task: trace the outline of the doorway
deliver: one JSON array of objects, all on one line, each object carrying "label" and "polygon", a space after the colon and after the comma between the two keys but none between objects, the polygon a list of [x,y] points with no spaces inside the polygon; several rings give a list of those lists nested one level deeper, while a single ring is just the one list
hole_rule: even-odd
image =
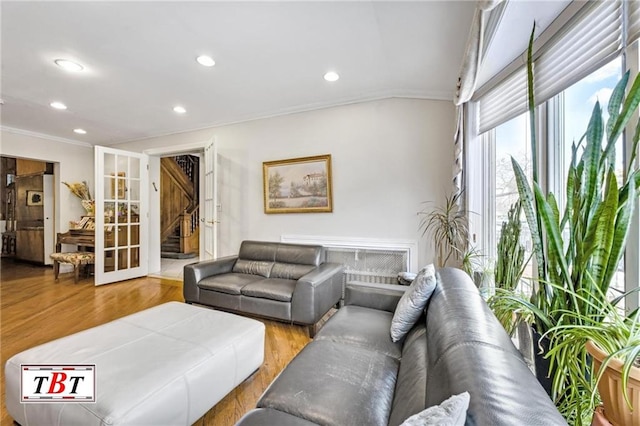
[{"label": "doorway", "polygon": [[160,259],[160,272],[156,275],[164,278],[181,280],[183,276],[183,268],[187,264],[200,260],[200,180],[201,156],[199,152],[186,152],[160,157],[160,183],[159,187],[160,201],[160,238],[161,244]]},{"label": "doorway", "polygon": [[[205,177],[205,168],[214,166],[207,166],[205,150],[213,145],[213,139],[203,142],[170,147],[149,149],[144,151],[149,156],[150,188],[150,209],[149,222],[151,231],[150,236],[149,268],[150,276],[178,280],[182,280],[182,273],[184,265],[209,258],[205,249],[207,242],[211,237],[205,230],[205,205],[207,188]],[[191,155],[199,157],[199,163],[197,177],[199,213],[199,242],[196,257],[189,259],[173,259],[161,257],[161,193],[161,161],[163,157],[172,157],[182,155]],[[216,242],[208,244],[215,246]]]},{"label": "doorway", "polygon": [[2,236],[2,245],[1,256],[19,261],[28,262],[35,265],[52,265],[50,255],[54,250],[55,245],[54,241],[56,225],[55,169],[57,164],[36,160],[1,156],[0,161],[0,232]]}]

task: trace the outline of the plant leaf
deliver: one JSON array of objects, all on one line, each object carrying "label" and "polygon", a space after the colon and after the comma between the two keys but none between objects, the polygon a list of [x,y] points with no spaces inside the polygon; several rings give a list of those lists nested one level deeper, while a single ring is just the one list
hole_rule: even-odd
[{"label": "plant leaf", "polygon": [[[615,220],[614,231],[612,242],[611,251],[608,261],[606,271],[602,279],[602,291],[606,292],[617,269],[618,265],[624,254],[626,241],[630,231],[630,222],[632,218],[635,206],[635,201],[629,201],[620,206]],[[629,187],[629,193],[631,200],[635,200],[636,196],[636,191],[633,185]]]},{"label": "plant leaf", "polygon": [[534,190],[535,196],[539,209],[538,213],[544,225],[547,232],[547,238],[549,253],[557,259],[557,265],[563,278],[564,282],[570,282],[571,278],[565,257],[564,256],[562,242],[562,237],[556,221],[551,207],[546,201],[539,185],[534,183]]},{"label": "plant leaf", "polygon": [[625,91],[628,81],[630,73],[628,70],[616,85],[609,99],[608,104],[608,110],[609,118],[607,124],[607,134],[608,140],[611,140],[611,133],[616,122],[619,116],[622,103],[624,99]]},{"label": "plant leaf", "polygon": [[625,127],[627,123],[637,108],[640,101],[640,73],[635,78],[631,88],[625,100],[622,111],[618,117],[615,124],[612,129],[611,133],[608,138],[608,143],[605,151],[608,151],[611,146],[615,144],[615,142]]},{"label": "plant leaf", "polygon": [[586,133],[586,145],[582,156],[582,160],[584,165],[584,192],[586,204],[584,212],[591,211],[591,204],[596,195],[598,180],[598,176],[601,160],[603,128],[602,114],[599,102],[595,103]]},{"label": "plant leaf", "polygon": [[546,278],[544,257],[542,251],[542,239],[538,225],[536,212],[534,208],[534,199],[532,191],[527,181],[526,175],[516,160],[512,157],[512,164],[521,203],[527,219],[534,248],[538,270],[538,276],[541,280]]}]

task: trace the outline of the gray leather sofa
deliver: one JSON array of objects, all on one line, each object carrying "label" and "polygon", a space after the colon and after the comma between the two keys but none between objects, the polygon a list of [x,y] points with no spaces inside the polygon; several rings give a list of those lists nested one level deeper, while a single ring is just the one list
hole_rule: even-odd
[{"label": "gray leather sofa", "polygon": [[271,384],[258,401],[257,408],[247,413],[237,424],[244,426],[271,425],[289,426],[330,425],[398,425],[410,416],[428,407],[439,404],[452,395],[468,391],[471,396],[466,425],[500,426],[566,425],[565,421],[527,366],[467,275],[461,270],[446,268],[438,271],[436,288],[423,317],[400,343],[393,343],[390,338],[390,325],[395,307],[405,287],[378,284],[347,286],[345,305],[321,329],[314,340],[303,349]]},{"label": "gray leather sofa", "polygon": [[185,266],[183,294],[186,302],[206,305],[224,310],[255,315],[308,326],[312,337],[315,333],[315,324],[341,299],[344,267],[340,264],[325,262],[325,252],[322,246],[253,241],[243,241],[238,255],[211,261],[201,262]]}]

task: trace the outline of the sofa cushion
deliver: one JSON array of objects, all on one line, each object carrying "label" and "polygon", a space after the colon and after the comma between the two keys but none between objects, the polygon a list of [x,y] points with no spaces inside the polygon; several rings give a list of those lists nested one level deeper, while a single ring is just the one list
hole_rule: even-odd
[{"label": "sofa cushion", "polygon": [[276,262],[285,263],[318,266],[324,262],[324,250],[322,246],[314,245],[284,244],[279,244],[276,251],[275,260]]},{"label": "sofa cushion", "polygon": [[217,275],[202,279],[198,284],[201,289],[212,290],[229,294],[240,295],[243,287],[253,282],[265,280],[261,276],[248,274],[232,273],[225,274]]},{"label": "sofa cushion", "polygon": [[426,399],[427,366],[428,362],[427,357],[427,343],[424,316],[419,322],[406,336],[402,350],[402,359],[398,374],[391,413],[389,421],[389,426],[396,426],[400,424],[409,417],[421,411],[427,406]]},{"label": "sofa cushion", "polygon": [[291,302],[293,291],[295,290],[296,282],[295,280],[282,279],[276,278],[268,278],[253,282],[243,287],[240,293],[245,296],[262,298],[286,302]]},{"label": "sofa cushion", "polygon": [[435,406],[432,406],[412,416],[402,423],[402,426],[464,426],[466,422],[468,405],[469,407],[470,396],[468,392],[463,393],[451,396],[440,404]]},{"label": "sofa cushion", "polygon": [[273,262],[268,261],[250,260],[242,259],[238,259],[235,264],[233,268],[233,272],[237,273],[259,275],[267,278],[269,277],[274,264]]},{"label": "sofa cushion", "polygon": [[315,336],[315,340],[325,340],[362,347],[379,352],[400,360],[402,347],[399,343],[392,342],[388,331],[391,323],[392,313],[353,305],[349,305],[341,308],[333,315]]},{"label": "sofa cushion", "polygon": [[408,289],[399,301],[392,319],[390,330],[391,337],[394,342],[400,341],[414,325],[420,317],[436,287],[435,269],[433,265],[428,265],[420,271]]},{"label": "sofa cushion", "polygon": [[238,256],[239,259],[254,260],[274,262],[276,257],[276,253],[279,243],[274,242],[252,241],[242,241]]},{"label": "sofa cushion", "polygon": [[316,266],[310,265],[302,265],[296,264],[282,263],[276,262],[273,266],[271,272],[270,277],[297,280],[308,273],[316,269]]},{"label": "sofa cushion", "polygon": [[344,426],[353,425],[387,425],[392,402],[399,361],[382,353],[359,347],[326,340],[318,341],[314,340],[306,346],[268,388],[258,402],[258,407],[276,409],[319,424]]}]

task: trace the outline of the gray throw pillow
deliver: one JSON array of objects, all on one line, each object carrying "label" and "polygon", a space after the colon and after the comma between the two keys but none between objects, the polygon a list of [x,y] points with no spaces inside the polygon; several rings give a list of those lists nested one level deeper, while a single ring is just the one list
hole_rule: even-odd
[{"label": "gray throw pillow", "polygon": [[398,303],[391,324],[390,333],[393,342],[397,342],[403,338],[419,319],[424,309],[436,286],[435,267],[431,264],[425,267],[420,271]]},{"label": "gray throw pillow", "polygon": [[430,407],[406,419],[400,426],[464,426],[466,421],[466,415],[470,400],[470,396],[468,392],[452,396],[439,405]]}]

